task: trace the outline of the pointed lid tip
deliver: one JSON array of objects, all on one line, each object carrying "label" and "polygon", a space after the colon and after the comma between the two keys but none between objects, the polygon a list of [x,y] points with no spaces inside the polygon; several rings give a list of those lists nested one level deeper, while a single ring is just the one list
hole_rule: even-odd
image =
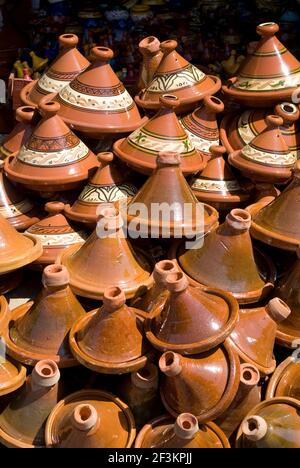
[{"label": "pointed lid tip", "polygon": [[286,124],[291,124],[295,122],[299,119],[300,115],[300,113],[299,109],[295,104],[288,102],[282,102],[284,103],[277,104],[275,108],[275,111],[277,115],[281,117]]},{"label": "pointed lid tip", "polygon": [[63,202],[55,201],[51,202],[47,202],[45,205],[45,211],[51,215],[56,215],[62,213],[64,210],[65,206]]},{"label": "pointed lid tip", "polygon": [[177,48],[178,44],[179,43],[175,40],[165,40],[167,41],[163,41],[160,45],[160,47],[163,53],[166,55],[172,52]]},{"label": "pointed lid tip", "polygon": [[180,374],[182,369],[182,367],[180,361],[180,355],[170,351],[164,353],[161,357],[159,361],[159,367],[162,373],[166,375],[168,377],[174,377]]},{"label": "pointed lid tip", "polygon": [[266,119],[267,124],[269,128],[276,128],[282,126],[284,122],[282,117],[278,115],[268,115]]},{"label": "pointed lid tip", "polygon": [[59,103],[59,102],[54,101],[52,100],[48,100],[42,99],[39,104],[38,107],[40,111],[44,117],[49,118],[55,116],[59,112],[61,107]]},{"label": "pointed lid tip", "polygon": [[66,267],[62,265],[52,264],[53,265],[49,265],[44,269],[42,278],[42,282],[45,288],[53,287],[57,287],[64,286],[68,285],[70,280],[69,273]]},{"label": "pointed lid tip", "polygon": [[158,368],[153,363],[149,363],[144,367],[138,371],[131,374],[131,380],[133,384],[134,385],[139,388],[147,390],[148,389],[154,389],[158,388]]},{"label": "pointed lid tip", "polygon": [[35,366],[32,372],[31,377],[34,384],[41,387],[51,387],[56,384],[57,384],[60,378],[60,372],[57,365],[54,361],[45,359],[38,362]]},{"label": "pointed lid tip", "polygon": [[177,437],[181,439],[193,439],[199,430],[199,426],[197,418],[193,415],[189,413],[181,413],[177,418],[174,427],[174,431]]},{"label": "pointed lid tip", "polygon": [[224,146],[218,145],[212,145],[209,149],[209,151],[213,156],[218,157],[223,157],[224,154],[226,154],[226,148]]},{"label": "pointed lid tip", "polygon": [[249,230],[251,226],[251,215],[245,210],[237,208],[238,209],[234,209],[227,215],[226,220],[227,224],[236,230]]},{"label": "pointed lid tip", "polygon": [[175,111],[174,110],[179,107],[180,103],[180,99],[176,96],[172,94],[162,94],[159,99],[162,107],[168,109]]},{"label": "pointed lid tip", "polygon": [[33,118],[35,112],[35,108],[31,106],[22,106],[16,109],[16,120],[19,122],[31,122]]},{"label": "pointed lid tip", "polygon": [[114,154],[111,152],[101,152],[97,154],[97,158],[99,162],[103,164],[107,164],[111,163],[114,159]]},{"label": "pointed lid tip", "polygon": [[252,441],[258,441],[263,439],[266,435],[268,430],[268,426],[266,421],[262,417],[254,415],[253,416],[249,416],[245,418],[242,424],[242,432],[246,438]]},{"label": "pointed lid tip", "polygon": [[217,114],[223,112],[225,108],[223,101],[215,96],[205,96],[203,100],[204,106],[209,110]]},{"label": "pointed lid tip", "polygon": [[93,47],[91,51],[92,55],[98,60],[105,62],[107,62],[113,59],[114,55],[114,52],[110,48],[102,46],[95,46],[97,47]]},{"label": "pointed lid tip", "polygon": [[139,48],[141,52],[146,51],[153,54],[159,51],[160,49],[161,44],[159,40],[159,39],[154,36],[150,36],[141,40],[139,44]]},{"label": "pointed lid tip", "polygon": [[111,232],[116,232],[122,228],[124,224],[124,221],[122,215],[116,207],[111,203],[103,203],[98,207],[97,212],[98,219],[96,229],[96,233],[99,239],[107,236]]},{"label": "pointed lid tip", "polygon": [[291,313],[291,309],[289,307],[284,301],[277,297],[270,300],[266,307],[266,309],[268,313],[275,322],[281,322],[287,319]]},{"label": "pointed lid tip", "polygon": [[170,273],[174,273],[178,271],[178,270],[177,266],[175,262],[170,260],[163,260],[157,263],[156,263],[153,274],[154,280],[156,284],[161,285],[161,284],[165,285],[165,282],[167,277]]},{"label": "pointed lid tip", "polygon": [[157,162],[157,167],[174,166],[179,166],[181,163],[181,157],[180,153],[174,152],[168,151],[170,152],[165,151],[163,152],[159,152],[156,162]]},{"label": "pointed lid tip", "polygon": [[242,363],[240,369],[240,381],[244,386],[248,387],[252,387],[257,386],[260,380],[260,373],[256,366],[246,363]]},{"label": "pointed lid tip", "polygon": [[274,22],[265,22],[267,23],[262,23],[258,25],[256,30],[258,34],[264,38],[272,37],[273,36],[279,32],[279,28],[280,29],[278,24]]},{"label": "pointed lid tip", "polygon": [[95,427],[99,420],[100,419],[97,411],[94,406],[90,404],[84,403],[86,404],[78,404],[74,409],[72,416],[71,421],[74,427],[80,431],[84,432],[88,432],[94,427]]},{"label": "pointed lid tip", "polygon": [[69,33],[65,34],[63,34],[59,36],[59,43],[61,47],[66,48],[70,48],[75,47],[78,45],[79,41],[79,39],[77,35]]},{"label": "pointed lid tip", "polygon": [[189,284],[188,280],[186,276],[183,272],[179,271],[173,273],[169,273],[166,278],[166,288],[172,293],[177,293],[185,291],[189,286]]},{"label": "pointed lid tip", "polygon": [[110,311],[114,311],[119,309],[125,305],[126,301],[125,293],[124,292],[121,288],[116,286],[112,286],[112,287],[107,288],[104,290],[103,301],[104,307]]}]

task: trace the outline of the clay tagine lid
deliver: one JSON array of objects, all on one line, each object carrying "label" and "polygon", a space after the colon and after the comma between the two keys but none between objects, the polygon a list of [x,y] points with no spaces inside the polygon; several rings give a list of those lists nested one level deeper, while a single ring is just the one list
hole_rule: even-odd
[{"label": "clay tagine lid", "polygon": [[24,383],[26,378],[26,368],[20,364],[13,361],[7,356],[5,356],[5,352],[1,356],[1,342],[0,345],[0,398],[15,391],[21,387]]},{"label": "clay tagine lid", "polygon": [[300,83],[300,63],[280,42],[275,35],[279,30],[279,26],[275,23],[262,23],[257,28],[257,32],[261,38],[253,54],[249,55],[238,71],[238,76],[229,80],[228,84],[223,86],[223,91],[235,100],[249,107],[266,107],[284,100],[289,100]]},{"label": "clay tagine lid", "polygon": [[272,291],[276,275],[275,267],[269,258],[258,249],[253,249],[252,242],[249,232],[251,224],[251,217],[247,211],[240,209],[234,209],[227,216],[224,224],[209,233],[204,239],[203,245],[197,249],[184,250],[184,245],[180,246],[176,254],[175,245],[170,254],[172,259],[177,257],[179,265],[192,281],[214,288],[230,291],[240,303],[255,303],[267,296]]},{"label": "clay tagine lid", "polygon": [[276,397],[289,397],[294,398],[298,400],[300,399],[300,367],[299,352],[299,348],[294,351],[293,355],[288,357],[288,358],[278,365],[268,384],[266,398],[269,399]]},{"label": "clay tagine lid", "polygon": [[174,40],[169,40],[161,43],[161,49],[164,55],[150,85],[135,98],[137,104],[143,108],[157,110],[160,106],[159,100],[161,95],[167,93],[175,94],[180,100],[180,106],[176,111],[182,113],[186,110],[190,109],[196,103],[202,100],[205,96],[214,94],[221,89],[221,83],[219,77],[206,75],[201,71],[182,57],[176,50],[178,43]]},{"label": "clay tagine lid", "polygon": [[99,209],[99,220],[96,228],[92,234],[83,245],[74,245],[63,251],[58,261],[67,267],[70,275],[70,283],[75,294],[99,300],[103,298],[104,290],[112,285],[120,286],[125,293],[126,297],[130,298],[135,296],[139,289],[150,288],[153,283],[153,279],[151,275],[152,266],[144,254],[134,250],[128,240],[123,230],[123,226],[124,222],[118,210],[111,204],[107,204]]},{"label": "clay tagine lid", "polygon": [[155,419],[144,426],[137,436],[135,443],[135,448],[179,448],[183,449],[206,448],[230,448],[229,442],[225,435],[218,426],[211,422],[199,426],[196,416],[189,413],[182,413],[175,421],[169,416],[165,415]]},{"label": "clay tagine lid", "polygon": [[98,160],[100,163],[100,167],[85,187],[71,208],[69,204],[65,208],[65,212],[67,217],[81,223],[87,223],[95,226],[98,218],[97,212],[99,205],[103,203],[116,203],[127,198],[133,197],[137,192],[137,188],[131,183],[126,181],[125,176],[118,167],[114,160],[114,154],[111,152],[103,152],[98,154]]},{"label": "clay tagine lid", "polygon": [[160,357],[159,366],[163,375],[160,386],[161,397],[164,405],[167,410],[172,416],[176,417],[184,411],[191,412],[195,415],[200,423],[206,422],[215,419],[225,412],[234,400],[238,389],[240,378],[240,365],[238,355],[232,351],[229,346],[226,344],[208,352],[193,356],[184,356],[171,352],[167,352]]},{"label": "clay tagine lid", "polygon": [[233,330],[238,319],[239,306],[236,300],[230,294],[223,291],[190,287],[186,276],[181,272],[176,272],[168,275],[165,281],[166,287],[170,293],[163,308],[158,307],[145,322],[146,337],[154,347],[162,351],[170,350],[184,354],[195,354],[209,350],[222,343]]},{"label": "clay tagine lid", "polygon": [[83,390],[70,395],[58,403],[52,411],[47,421],[45,432],[45,438],[47,447],[58,448],[131,448],[136,435],[135,422],[130,409],[124,402],[110,393],[98,390]]},{"label": "clay tagine lid", "polygon": [[229,337],[229,341],[231,345],[239,355],[242,361],[255,365],[262,375],[268,375],[274,372],[276,364],[273,354],[277,329],[278,324],[289,316],[291,312],[290,308],[279,298],[273,298],[266,306],[257,308],[240,310],[239,319],[234,330]]},{"label": "clay tagine lid", "polygon": [[118,157],[131,167],[137,171],[148,175],[151,174],[156,167],[156,160],[159,152],[176,152],[180,154],[182,159],[182,171],[185,175],[194,174],[201,170],[205,167],[205,162],[199,151],[197,151],[179,121],[174,111],[178,106],[180,102],[178,98],[174,95],[164,95],[160,97],[160,109],[157,114],[142,127],[135,131],[125,139],[118,140],[114,145],[114,150]]},{"label": "clay tagine lid", "polygon": [[78,51],[77,47],[79,40],[75,34],[63,34],[58,39],[61,49],[59,55],[46,72],[42,76],[39,80],[30,83],[22,89],[20,96],[23,102],[28,105],[38,105],[40,102],[46,95],[59,92],[73,80],[89,66],[90,62]]},{"label": "clay tagine lid", "polygon": [[6,342],[9,355],[21,362],[30,365],[35,365],[39,360],[46,359],[50,359],[58,364],[59,368],[76,366],[77,362],[70,351],[68,339],[69,331],[76,320],[85,315],[84,310],[69,287],[69,275],[67,270],[64,266],[56,265],[50,265],[44,269],[42,280],[43,284],[43,288],[36,300],[20,306],[13,310],[10,316],[5,335]]},{"label": "clay tagine lid", "polygon": [[113,51],[106,47],[99,47],[92,48],[92,54],[94,58],[93,62],[90,67],[79,75],[68,85],[61,90],[57,98],[61,105],[59,114],[67,124],[72,125],[73,128],[92,137],[97,138],[103,136],[103,134],[119,134],[131,132],[143,125],[147,118],[142,119],[136,105],[131,97],[110,66],[109,61],[113,59],[114,55]]},{"label": "clay tagine lid", "polygon": [[143,61],[141,67],[139,80],[138,85],[139,89],[143,89],[150,85],[157,69],[160,64],[164,54],[163,53],[160,46],[161,44],[157,37],[149,36],[140,41],[139,46],[139,50],[143,58]]}]

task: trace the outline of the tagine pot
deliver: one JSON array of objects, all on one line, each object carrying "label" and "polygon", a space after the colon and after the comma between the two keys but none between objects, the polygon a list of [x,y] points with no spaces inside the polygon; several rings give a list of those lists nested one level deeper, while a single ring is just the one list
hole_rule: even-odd
[{"label": "tagine pot", "polygon": [[140,75],[138,85],[139,89],[141,90],[149,86],[153,78],[156,71],[159,66],[164,55],[160,47],[161,43],[157,38],[153,36],[149,36],[140,41],[139,46],[139,50],[141,54],[143,59],[140,71]]},{"label": "tagine pot", "polygon": [[300,398],[300,372],[299,349],[298,349],[293,352],[294,353],[278,365],[275,371],[271,377],[268,384],[266,395],[266,399],[271,399],[275,397],[289,397],[297,399],[299,402]]}]

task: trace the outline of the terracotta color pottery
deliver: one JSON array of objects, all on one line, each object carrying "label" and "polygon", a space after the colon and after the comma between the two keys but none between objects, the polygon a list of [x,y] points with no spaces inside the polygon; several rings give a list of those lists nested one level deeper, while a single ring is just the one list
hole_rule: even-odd
[{"label": "terracotta color pottery", "polygon": [[27,379],[25,384],[8,404],[0,415],[0,439],[1,443],[10,448],[40,448],[45,447],[44,431],[47,418],[51,411],[58,402],[58,383],[60,376],[59,370],[57,366],[53,361],[43,360],[36,364],[31,375]]},{"label": "terracotta color pottery", "polygon": [[190,140],[197,150],[203,154],[209,156],[210,152],[209,150],[212,145],[219,145],[220,141],[219,136],[219,129],[217,119],[217,114],[224,112],[224,105],[222,101],[216,97],[212,96],[206,96],[203,100],[203,104],[192,113],[182,118],[180,122],[187,134]]},{"label": "terracotta color pottery", "polygon": [[187,277],[181,272],[169,274],[165,280],[167,288],[170,294],[165,303],[163,308],[154,309],[152,313],[145,323],[146,336],[154,347],[162,351],[172,350],[181,354],[195,354],[209,350],[217,346],[224,341],[234,328],[238,317],[239,306],[236,300],[229,294],[223,291],[206,288],[194,288],[189,285]]},{"label": "terracotta color pottery", "polygon": [[136,105],[131,97],[110,66],[109,61],[113,59],[114,54],[111,49],[104,47],[93,47],[92,52],[94,60],[90,67],[79,75],[68,85],[61,90],[57,98],[61,105],[59,114],[68,125],[92,138],[101,138],[105,134],[121,134],[133,131],[142,125],[147,119],[142,119]]},{"label": "terracotta color pottery", "polygon": [[70,274],[70,283],[75,294],[93,299],[99,300],[103,298],[104,290],[112,285],[121,287],[127,298],[135,297],[140,288],[142,292],[153,285],[153,279],[151,275],[152,266],[144,254],[133,250],[123,230],[123,219],[113,205],[109,204],[100,208],[99,213],[99,220],[96,229],[83,245],[78,244],[70,247],[63,251],[58,261],[67,267]]},{"label": "terracotta color pottery", "polygon": [[4,296],[0,296],[0,340],[4,329],[7,324],[8,319],[10,314],[10,312],[6,298]]},{"label": "terracotta color pottery", "polygon": [[247,184],[238,180],[233,173],[224,158],[226,150],[223,146],[211,146],[210,151],[211,157],[208,162],[206,168],[195,178],[193,180],[191,187],[195,196],[196,196],[199,201],[208,203],[215,208],[220,211],[232,209],[246,202],[250,198],[251,192],[251,184]]},{"label": "terracotta color pottery", "polygon": [[58,93],[81,73],[90,65],[90,62],[80,53],[76,47],[79,41],[77,36],[73,34],[63,34],[58,39],[61,49],[59,55],[46,72],[42,76],[39,80],[33,81],[23,88],[20,95],[23,102],[28,105],[38,105],[47,94]]},{"label": "terracotta color pottery", "polygon": [[53,448],[130,448],[134,441],[136,434],[135,424],[133,416],[128,406],[118,398],[111,394],[100,390],[83,390],[72,394],[58,403],[51,413],[48,419],[45,432],[46,446]]},{"label": "terracotta color pottery", "polygon": [[259,250],[253,248],[249,232],[252,217],[244,210],[234,209],[227,215],[225,223],[205,236],[203,245],[197,249],[185,250],[183,244],[176,250],[175,244],[169,254],[172,259],[177,258],[179,265],[192,281],[202,284],[208,287],[220,289],[231,292],[240,303],[255,303],[267,296],[272,290],[276,275],[275,267],[269,258]]},{"label": "terracotta color pottery", "polygon": [[249,413],[243,421],[238,432],[236,442],[238,448],[300,448],[300,415],[299,417],[300,402],[296,399],[285,397],[277,397],[263,402],[254,407]]},{"label": "terracotta color pottery", "polygon": [[103,303],[103,307],[88,314],[77,320],[70,333],[70,345],[73,353],[77,360],[83,365],[97,372],[109,374],[121,374],[130,372],[134,372],[144,367],[147,362],[147,354],[149,347],[143,335],[143,320],[138,314],[138,310],[125,306],[126,298],[124,292],[118,287],[111,287],[104,290]]},{"label": "terracotta color pottery", "polygon": [[139,44],[139,50],[143,58],[143,60],[140,72],[140,76],[138,85],[139,89],[143,89],[149,86],[153,78],[156,71],[159,66],[164,55],[160,47],[161,43],[155,36],[150,36],[143,39]]},{"label": "terracotta color pottery", "polygon": [[176,111],[182,113],[189,110],[198,102],[208,95],[212,95],[221,89],[221,83],[219,78],[215,76],[208,76],[183,58],[176,50],[178,43],[174,40],[169,40],[161,43],[161,49],[164,55],[150,85],[138,95],[135,99],[139,106],[146,109],[157,110],[160,106],[160,95],[167,93],[175,94],[180,100],[180,106]]},{"label": "terracotta color pottery", "polygon": [[135,443],[135,448],[171,448],[180,449],[211,448],[217,449],[230,448],[230,444],[225,435],[216,424],[209,422],[204,425],[199,426],[197,419],[192,414],[184,413],[177,417],[175,423],[172,417],[166,415],[155,419],[144,426],[137,436]]},{"label": "terracotta color pottery", "polygon": [[208,352],[199,355],[187,357],[171,352],[167,352],[160,357],[159,366],[161,371],[164,375],[161,381],[160,390],[163,403],[167,410],[172,416],[176,417],[183,412],[192,412],[197,418],[200,423],[215,419],[224,413],[232,403],[237,393],[240,377],[240,366],[238,356],[226,344]]},{"label": "terracotta color pottery", "polygon": [[[5,351],[2,356],[0,354],[0,397],[7,395],[15,391],[21,387],[24,383],[26,378],[26,368],[20,364],[15,362],[5,355]],[[4,342],[0,342],[0,350],[3,343],[3,348],[5,348]]]},{"label": "terracotta color pottery", "polygon": [[5,337],[7,347],[7,351],[10,356],[27,365],[35,365],[39,360],[46,359],[50,359],[55,362],[60,368],[76,366],[77,362],[74,358],[70,350],[68,341],[70,328],[77,320],[86,315],[84,310],[72,292],[69,286],[69,276],[65,267],[57,265],[51,265],[46,267],[43,273],[43,289],[40,294],[34,302],[29,302],[16,308],[10,315],[6,330]]},{"label": "terracotta color pottery", "polygon": [[300,400],[300,371],[299,350],[294,352],[294,353],[281,363],[279,364],[274,373],[271,377],[268,385],[267,390],[266,398],[269,399],[276,397],[290,397],[295,399]]},{"label": "terracotta color pottery", "polygon": [[98,160],[100,163],[100,167],[85,187],[72,207],[68,204],[65,208],[65,213],[67,217],[75,221],[88,224],[95,227],[98,217],[97,212],[98,208],[101,203],[117,203],[127,198],[132,197],[137,193],[137,188],[131,183],[126,181],[125,177],[114,161],[114,154],[110,152],[98,153]]},{"label": "terracotta color pottery", "polygon": [[19,183],[32,190],[42,192],[61,191],[74,189],[81,185],[84,180],[88,179],[90,170],[98,166],[97,160],[95,156],[79,138],[71,131],[57,114],[61,106],[56,102],[43,100],[38,107],[43,115],[42,119],[36,127],[28,141],[21,149],[16,158],[11,157],[6,160],[5,170],[9,178]]},{"label": "terracotta color pottery", "polygon": [[180,104],[179,99],[173,95],[164,95],[160,97],[160,109],[156,115],[144,126],[139,128],[125,139],[121,139],[114,143],[114,150],[118,157],[135,170],[148,175],[151,174],[156,167],[156,161],[157,157],[160,152],[175,152],[179,153],[182,159],[182,171],[185,175],[194,174],[201,170],[205,167],[206,163],[199,151],[195,149],[194,145],[189,138],[174,112]]},{"label": "terracotta color pottery", "polygon": [[277,329],[279,323],[287,318],[291,312],[288,306],[279,298],[273,298],[266,306],[252,309],[241,309],[238,321],[234,330],[228,339],[230,344],[243,362],[256,366],[263,376],[268,375],[273,373],[276,367],[276,363],[273,354]]},{"label": "terracotta color pottery", "polygon": [[279,30],[279,26],[275,23],[262,23],[257,28],[257,33],[262,37],[253,54],[249,55],[238,71],[238,76],[229,80],[228,84],[223,86],[223,92],[233,99],[249,107],[265,107],[274,105],[283,100],[290,100],[293,93],[300,84],[300,63],[280,42],[275,35]]}]

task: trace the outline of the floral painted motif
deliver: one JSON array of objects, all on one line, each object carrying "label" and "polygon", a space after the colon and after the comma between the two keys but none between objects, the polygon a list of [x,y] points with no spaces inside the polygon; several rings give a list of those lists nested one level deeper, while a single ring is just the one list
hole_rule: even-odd
[{"label": "floral painted motif", "polygon": [[220,192],[222,193],[227,192],[237,192],[241,190],[241,187],[238,182],[234,180],[230,181],[211,180],[207,180],[199,178],[200,179],[195,179],[195,180],[192,185],[192,189],[195,190],[199,191]]},{"label": "floral painted motif", "polygon": [[161,74],[156,74],[153,79],[146,92],[158,93],[169,92],[193,86],[203,81],[206,77],[204,73],[194,66],[190,64],[188,67],[179,71],[172,73],[160,75]]},{"label": "floral painted motif", "polygon": [[103,203],[110,203],[127,198],[132,197],[137,193],[137,189],[134,185],[125,183],[118,185],[101,186],[89,184],[84,188],[79,197],[79,200],[88,203],[96,204]]},{"label": "floral painted motif", "polygon": [[47,166],[53,166],[51,167],[66,165],[83,159],[88,156],[89,150],[85,144],[81,140],[76,147],[54,152],[38,151],[31,150],[23,146],[20,151],[17,157],[22,162],[29,165],[42,167]]},{"label": "floral painted motif", "polygon": [[291,153],[278,154],[269,152],[266,152],[251,146],[252,145],[248,145],[243,148],[242,153],[243,157],[250,160],[254,161],[258,163],[281,167],[285,166],[288,167],[292,167],[295,163],[297,159],[296,156]]},{"label": "floral painted motif", "polygon": [[173,137],[168,139],[160,137],[160,135],[152,133],[148,133],[145,129],[139,129],[134,132],[128,137],[128,143],[132,146],[144,152],[148,152],[151,154],[156,154],[161,151],[165,151],[178,152],[183,156],[195,151],[193,143],[191,142],[186,134],[181,137]]}]

